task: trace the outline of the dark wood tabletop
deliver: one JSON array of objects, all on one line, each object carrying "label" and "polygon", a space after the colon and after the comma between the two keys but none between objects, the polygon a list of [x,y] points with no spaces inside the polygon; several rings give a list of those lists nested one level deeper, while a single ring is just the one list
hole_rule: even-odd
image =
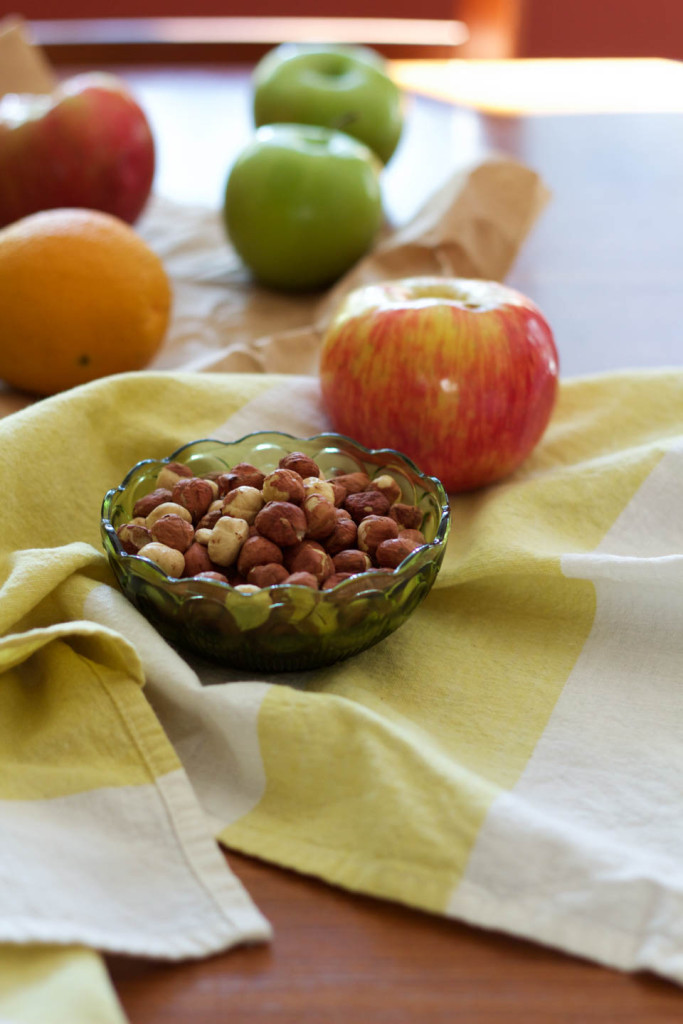
[{"label": "dark wood tabletop", "polygon": [[[530,943],[344,892],[307,878],[228,852],[227,859],[275,930],[271,945],[238,949],[205,961],[173,965],[109,958],[112,977],[131,1024],[243,1024],[423,1024],[500,1024],[585,1024],[662,1024],[683,1019],[683,991],[649,975],[626,975]],[[456,167],[498,151],[518,158],[540,172],[554,197],[526,242],[507,281],[539,303],[554,327],[565,377],[627,368],[681,365],[683,353],[683,116],[671,112],[498,116],[426,98],[411,97],[404,141],[385,174],[388,212],[397,221],[407,218]],[[178,201],[219,206],[228,167],[251,130],[248,68],[234,66],[116,67],[135,89],[153,121],[159,148],[157,191]]]}]

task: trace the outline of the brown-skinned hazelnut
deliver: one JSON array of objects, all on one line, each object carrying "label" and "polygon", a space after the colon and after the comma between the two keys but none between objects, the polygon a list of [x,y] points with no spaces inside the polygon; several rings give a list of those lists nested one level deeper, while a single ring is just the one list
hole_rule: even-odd
[{"label": "brown-skinned hazelnut", "polygon": [[171,502],[171,490],[167,488],[158,488],[150,493],[141,497],[135,502],[133,510],[134,517],[147,517],[159,504]]},{"label": "brown-skinned hazelnut", "polygon": [[265,476],[265,474],[254,466],[248,463],[244,462],[235,465],[229,473],[224,473],[217,476],[216,479],[220,495],[226,495],[229,491],[241,486],[249,486],[261,490]]},{"label": "brown-skinned hazelnut", "polygon": [[214,571],[214,565],[209,556],[207,547],[194,541],[185,552],[184,555],[185,566],[183,575],[188,576],[195,576],[200,573],[205,572]]},{"label": "brown-skinned hazelnut", "polygon": [[303,479],[300,475],[292,470],[279,468],[265,476],[262,488],[262,492],[265,502],[276,501],[291,502],[295,504],[301,504],[305,495]]},{"label": "brown-skinned hazelnut", "polygon": [[279,468],[288,469],[292,470],[303,478],[320,476],[320,470],[317,464],[313,459],[301,452],[294,452],[286,455],[279,461]]},{"label": "brown-skinned hazelnut", "polygon": [[154,522],[151,528],[151,533],[153,540],[162,543],[183,553],[188,549],[194,538],[194,530],[191,524],[177,514],[168,514],[162,516]]},{"label": "brown-skinned hazelnut", "polygon": [[216,581],[214,582],[228,583],[227,577],[221,573],[213,571],[205,571],[195,574],[194,578],[202,580],[202,579]]},{"label": "brown-skinned hazelnut", "polygon": [[357,537],[357,525],[346,509],[335,509],[336,524],[333,531],[326,540],[325,547],[329,554],[333,556],[341,551],[355,546]]},{"label": "brown-skinned hazelnut", "polygon": [[189,478],[194,475],[192,470],[187,465],[177,462],[171,462],[164,465],[159,472],[157,476],[157,487],[172,490],[176,482],[181,478]]},{"label": "brown-skinned hazelnut", "polygon": [[253,536],[247,538],[240,551],[237,561],[237,571],[246,578],[250,569],[257,565],[264,565],[270,563],[281,563],[283,559],[282,552],[278,546],[263,536]]},{"label": "brown-skinned hazelnut", "polygon": [[321,583],[334,572],[334,566],[331,558],[323,548],[314,542],[303,542],[294,556],[289,563],[290,573],[303,572],[312,574]]},{"label": "brown-skinned hazelnut", "polygon": [[421,545],[415,541],[407,539],[401,535],[399,537],[384,540],[377,547],[375,554],[377,565],[381,567],[395,569],[411,552]]},{"label": "brown-skinned hazelnut", "polygon": [[282,564],[276,563],[268,563],[261,565],[256,565],[251,568],[247,574],[246,581],[249,584],[255,585],[262,588],[280,584],[284,582],[289,574],[287,569]]},{"label": "brown-skinned hazelnut", "polygon": [[198,522],[207,511],[214,499],[214,492],[209,481],[194,477],[179,479],[173,488],[171,500],[185,508],[190,512],[193,522]]},{"label": "brown-skinned hazelnut", "polygon": [[285,583],[302,586],[306,586],[315,590],[319,589],[319,582],[316,576],[308,572],[298,571],[289,575],[285,581]]},{"label": "brown-skinned hazelnut", "polygon": [[197,529],[212,529],[223,514],[222,509],[222,502],[221,500],[219,507],[214,508],[210,507],[206,514],[197,522]]},{"label": "brown-skinned hazelnut", "polygon": [[254,525],[259,534],[281,547],[287,547],[302,541],[305,535],[307,526],[306,515],[301,507],[290,502],[276,501],[270,501],[259,512],[255,520]]},{"label": "brown-skinned hazelnut", "polygon": [[400,486],[396,480],[389,474],[381,474],[373,479],[369,485],[368,489],[377,490],[385,496],[391,505],[398,501],[402,496],[402,491]]},{"label": "brown-skinned hazelnut", "polygon": [[370,482],[369,475],[364,472],[358,471],[350,473],[338,475],[334,478],[337,483],[342,485],[346,492],[347,496],[365,490]]},{"label": "brown-skinned hazelnut", "polygon": [[222,504],[223,514],[244,520],[249,524],[253,523],[257,514],[263,506],[264,502],[263,496],[258,489],[248,485],[241,485],[228,492]]},{"label": "brown-skinned hazelnut", "polygon": [[331,589],[344,580],[349,578],[354,574],[349,572],[335,572],[324,581],[321,586],[322,591]]},{"label": "brown-skinned hazelnut", "polygon": [[419,529],[422,522],[423,514],[417,506],[399,502],[396,502],[391,506],[388,514],[395,520],[401,529]]},{"label": "brown-skinned hazelnut", "polygon": [[136,554],[140,548],[153,540],[151,532],[146,526],[144,522],[131,522],[121,525],[117,530],[117,536],[124,551],[129,554]]},{"label": "brown-skinned hazelnut", "polygon": [[336,554],[333,558],[333,562],[334,568],[337,573],[342,572],[355,574],[366,571],[371,567],[372,563],[369,555],[365,552],[355,549],[347,549]]},{"label": "brown-skinned hazelnut", "polygon": [[318,493],[311,493],[304,499],[303,508],[306,526],[305,534],[309,539],[321,540],[331,535],[337,524],[336,510],[334,504]]},{"label": "brown-skinned hazelnut", "polygon": [[415,541],[417,545],[422,545],[426,544],[426,539],[422,531],[417,529],[401,529],[399,526],[399,538]]},{"label": "brown-skinned hazelnut", "polygon": [[384,540],[396,538],[398,534],[398,527],[395,521],[387,516],[380,516],[372,515],[367,517],[359,524],[357,541],[359,549],[367,553],[370,557],[374,558],[377,547]]},{"label": "brown-skinned hazelnut", "polygon": [[336,507],[341,507],[346,499],[347,493],[346,489],[343,484],[337,478],[333,478],[328,481],[332,488],[334,496],[334,503]]},{"label": "brown-skinned hazelnut", "polygon": [[343,506],[351,515],[358,525],[366,516],[372,515],[377,516],[387,516],[390,506],[389,502],[385,496],[378,491],[370,490],[348,494]]}]

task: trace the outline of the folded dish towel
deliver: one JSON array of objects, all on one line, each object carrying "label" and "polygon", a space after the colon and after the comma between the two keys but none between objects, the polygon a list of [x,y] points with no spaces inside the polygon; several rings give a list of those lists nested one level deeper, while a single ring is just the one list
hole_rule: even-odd
[{"label": "folded dish towel", "polygon": [[[681,774],[683,558],[683,372],[661,371],[566,380],[546,438],[521,471],[499,485],[452,500],[453,525],[445,561],[433,591],[403,627],[379,645],[348,661],[300,676],[258,677],[185,658],[169,647],[118,591],[99,542],[101,497],[140,458],[163,456],[194,437],[237,438],[254,429],[282,429],[305,437],[326,428],[315,377],[154,373],[109,378],[35,405],[0,421],[0,669],[0,941],[33,949],[32,990],[39,1001],[64,971],[88,980],[105,1021],[122,1019],[94,956],[80,947],[172,958],[201,956],[239,942],[267,940],[269,927],[231,873],[215,842],[359,891],[517,934],[624,969],[648,968],[683,983],[683,836],[678,819]],[[5,967],[0,972],[0,1018],[17,994]]]}]

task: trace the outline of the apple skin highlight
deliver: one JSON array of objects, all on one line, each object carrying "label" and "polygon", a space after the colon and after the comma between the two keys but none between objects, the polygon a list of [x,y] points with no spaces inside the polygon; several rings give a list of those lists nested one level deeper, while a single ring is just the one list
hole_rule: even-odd
[{"label": "apple skin highlight", "polygon": [[364,308],[362,297],[351,295],[325,334],[321,350],[320,375],[323,403],[334,428],[371,448],[390,447],[409,455],[421,470],[439,478],[449,493],[471,490],[504,478],[519,466],[536,446],[548,424],[556,399],[559,367],[552,331],[540,310],[521,294],[493,282],[484,295],[485,282],[457,281],[458,297],[434,294],[444,283],[435,279],[421,292],[415,278],[400,296],[401,281],[388,286],[383,306],[377,285],[359,291],[373,292],[374,298]]}]

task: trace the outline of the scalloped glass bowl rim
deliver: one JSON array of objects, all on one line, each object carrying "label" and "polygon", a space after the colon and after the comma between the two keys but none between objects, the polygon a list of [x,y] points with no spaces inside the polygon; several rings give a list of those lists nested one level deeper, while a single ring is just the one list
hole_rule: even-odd
[{"label": "scalloped glass bowl rim", "polygon": [[[141,460],[131,467],[119,485],[108,490],[102,502],[101,524],[113,546],[113,553],[119,558],[148,568],[160,583],[171,586],[192,584],[197,586],[198,595],[215,593],[216,586],[248,601],[257,595],[238,591],[230,584],[215,580],[200,580],[193,577],[169,577],[152,560],[122,551],[109,513],[117,495],[124,493],[133,479],[145,466],[166,464],[182,460],[181,455],[189,449],[205,444],[231,448],[261,437],[277,437],[287,441],[311,443],[317,441],[347,445],[359,453],[361,458],[365,455],[376,457],[386,455],[389,465],[393,460],[401,463],[417,477],[433,486],[441,511],[435,537],[409,554],[397,568],[365,574],[356,574],[328,589],[317,591],[321,598],[342,593],[357,588],[359,575],[369,579],[381,577],[387,582],[393,583],[405,575],[410,575],[424,564],[425,554],[447,543],[450,527],[450,511],[448,497],[439,479],[422,472],[410,457],[392,448],[370,449],[346,435],[330,432],[326,432],[305,438],[279,431],[264,430],[252,432],[230,441],[207,437],[187,442],[162,459],[149,458]],[[283,583],[261,589],[266,592],[281,591],[293,588],[310,589],[299,584]],[[369,585],[367,589],[376,589]]]}]

